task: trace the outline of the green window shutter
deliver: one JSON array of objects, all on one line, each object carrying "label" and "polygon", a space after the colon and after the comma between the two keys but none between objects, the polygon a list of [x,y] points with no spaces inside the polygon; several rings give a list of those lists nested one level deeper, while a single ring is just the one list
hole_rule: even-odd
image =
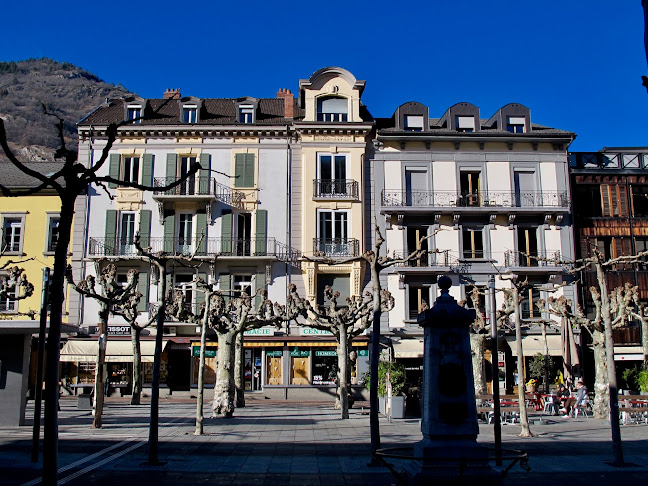
[{"label": "green window shutter", "polygon": [[[119,180],[119,174],[120,164],[121,158],[119,154],[110,154],[109,163],[109,176],[114,179]],[[116,188],[118,184],[111,182],[108,183],[109,188]]]},{"label": "green window shutter", "polygon": [[143,154],[142,175],[142,185],[152,187],[153,183],[153,154]]},{"label": "green window shutter", "polygon": [[255,158],[254,154],[245,154],[245,174],[244,172],[245,187],[254,187],[254,178],[255,162]]},{"label": "green window shutter", "polygon": [[219,277],[219,289],[220,291],[223,295],[226,300],[229,298],[230,284],[230,274],[220,274]]},{"label": "green window shutter", "polygon": [[116,245],[117,215],[117,210],[107,210],[106,213],[105,236],[104,251],[104,255],[115,255]]},{"label": "green window shutter", "polygon": [[197,253],[200,255],[205,255],[207,246],[207,228],[206,213],[202,212],[201,214],[200,212],[196,214],[196,229],[195,240],[200,241]]},{"label": "green window shutter", "polygon": [[224,254],[228,254],[232,252],[232,237],[233,215],[231,212],[227,213],[223,212],[221,219],[221,252]]},{"label": "green window shutter", "polygon": [[266,279],[265,268],[263,268],[262,271],[257,271],[255,278],[255,290],[254,307],[256,311],[261,303],[261,297],[258,292],[266,286]]},{"label": "green window shutter", "polygon": [[165,215],[164,220],[164,245],[163,243],[164,252],[173,253],[175,248],[174,242],[175,232],[175,213],[170,213]]},{"label": "green window shutter", "polygon": [[200,171],[199,171],[198,175],[201,179],[200,189],[203,189],[203,180],[208,181],[211,176],[210,167],[210,158],[211,160],[210,154],[205,153],[201,153],[199,160],[201,167]]},{"label": "green window shutter", "polygon": [[[200,309],[200,305],[204,302],[205,302],[205,295],[203,291],[196,291],[195,294],[196,298],[195,299],[197,306],[196,312],[197,311],[198,313]],[[202,273],[198,273],[198,277],[207,283],[207,275],[208,274],[200,272]]]},{"label": "green window shutter", "polygon": [[175,180],[177,176],[177,154],[170,153],[167,154],[166,167],[166,175],[167,181],[171,180]]},{"label": "green window shutter", "polygon": [[137,307],[137,311],[142,312],[148,312],[149,294],[149,276],[148,272],[139,271],[137,290],[142,294],[140,301]]},{"label": "green window shutter", "polygon": [[151,216],[151,210],[141,210],[140,213],[140,226],[139,224],[140,242],[142,248],[147,248],[150,244],[150,238]]},{"label": "green window shutter", "polygon": [[256,210],[256,230],[255,251],[255,255],[261,256],[265,256],[267,252],[267,210]]},{"label": "green window shutter", "polygon": [[244,178],[245,170],[245,154],[235,154],[235,172],[234,187],[246,187]]}]

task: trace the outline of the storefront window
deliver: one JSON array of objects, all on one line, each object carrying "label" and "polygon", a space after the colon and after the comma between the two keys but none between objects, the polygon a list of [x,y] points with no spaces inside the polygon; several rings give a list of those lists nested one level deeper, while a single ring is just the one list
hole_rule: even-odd
[{"label": "storefront window", "polygon": [[95,376],[96,362],[78,362],[78,384],[91,383],[95,383]]},{"label": "storefront window", "polygon": [[313,363],[313,385],[328,385],[335,384],[337,377],[338,366],[337,365],[337,352],[334,350],[317,350],[314,352]]},{"label": "storefront window", "polygon": [[[215,384],[216,370],[216,362],[217,350],[215,346],[207,346],[205,352],[204,383],[204,384],[209,385]],[[193,372],[193,380],[192,384],[198,384],[198,378],[200,359],[200,346],[192,346]]]},{"label": "storefront window", "polygon": [[283,351],[280,349],[266,350],[266,385],[283,385],[282,372],[282,363]]},{"label": "storefront window", "polygon": [[308,385],[310,381],[310,350],[300,350],[296,348],[290,351],[291,360],[290,377],[290,385]]},{"label": "storefront window", "polygon": [[[152,384],[153,367],[153,363],[142,363],[143,368],[144,382],[146,384]],[[160,384],[167,384],[167,362],[161,362],[160,367]]]}]

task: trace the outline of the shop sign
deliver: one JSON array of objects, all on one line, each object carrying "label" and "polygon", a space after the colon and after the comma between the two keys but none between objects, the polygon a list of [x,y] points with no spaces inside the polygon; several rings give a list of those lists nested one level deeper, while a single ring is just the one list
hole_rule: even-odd
[{"label": "shop sign", "polygon": [[301,329],[301,335],[332,335],[332,332],[323,330],[305,327]]},{"label": "shop sign", "polygon": [[333,350],[316,350],[315,352],[315,356],[337,356],[337,351]]},{"label": "shop sign", "polygon": [[258,328],[260,329],[255,329],[244,331],[243,335],[247,336],[260,335],[274,335],[274,331],[270,329],[266,328]]},{"label": "shop sign", "polygon": [[290,356],[293,357],[309,357],[310,355],[310,350],[300,350],[296,348],[290,351]]},{"label": "shop sign", "polygon": [[108,326],[108,335],[130,335],[131,333],[131,327],[129,326]]},{"label": "shop sign", "polygon": [[362,349],[358,350],[358,356],[369,356],[369,353],[368,349]]},{"label": "shop sign", "polygon": [[279,350],[275,350],[271,351],[266,351],[266,356],[271,357],[279,357],[283,356],[283,351]]},{"label": "shop sign", "polygon": [[[214,347],[207,347],[205,351],[205,357],[208,358],[213,358],[217,356],[217,349]],[[200,351],[201,347],[199,346],[194,346],[193,348],[192,346],[193,352],[193,357],[200,357]]]}]

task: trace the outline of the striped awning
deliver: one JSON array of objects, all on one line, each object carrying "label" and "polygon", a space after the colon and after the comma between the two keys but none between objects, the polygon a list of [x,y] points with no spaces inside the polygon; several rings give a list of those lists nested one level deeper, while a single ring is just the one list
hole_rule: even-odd
[{"label": "striped awning", "polygon": [[[94,340],[68,340],[60,351],[60,362],[95,362],[98,352],[98,341]],[[132,344],[130,340],[112,340],[108,339],[106,353],[106,362],[133,362]],[[149,363],[153,362],[155,347],[155,341],[147,341],[140,342],[142,362]],[[167,340],[163,340],[163,351],[168,342]]]}]

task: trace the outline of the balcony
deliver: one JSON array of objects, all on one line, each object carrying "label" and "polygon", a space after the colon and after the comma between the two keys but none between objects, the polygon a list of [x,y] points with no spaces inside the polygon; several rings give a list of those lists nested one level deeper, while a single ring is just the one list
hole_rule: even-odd
[{"label": "balcony", "polygon": [[506,269],[516,269],[532,273],[561,272],[562,268],[560,251],[530,252],[531,253],[507,250],[504,255],[505,265]]},{"label": "balcony", "polygon": [[[244,196],[242,192],[234,190],[229,187],[216,182],[215,178],[207,177],[190,177],[177,186],[165,191],[158,190],[154,191],[153,198],[159,202],[177,200],[188,201],[199,201],[210,202],[216,200],[234,207],[239,207]],[[165,187],[178,179],[170,176],[162,178],[154,178],[153,183],[154,187]]]},{"label": "balcony", "polygon": [[[278,242],[273,238],[212,238],[187,240],[183,238],[174,238],[154,237],[142,241],[142,248],[150,248],[150,252],[157,253],[162,252],[176,256],[189,256],[193,254],[198,258],[221,257],[269,257],[288,262],[295,261],[301,257],[300,253],[284,244]],[[88,252],[89,256],[99,258],[108,256],[119,257],[137,257],[137,251],[133,242],[116,238],[90,238]]]},{"label": "balcony", "polygon": [[315,255],[323,256],[333,258],[354,257],[359,255],[359,240],[355,239],[339,238],[314,238],[313,240],[314,244],[313,249]]},{"label": "balcony", "polygon": [[[443,251],[439,251],[435,253],[429,253],[422,255],[420,259],[410,260],[410,261],[397,264],[394,266],[401,267],[413,267],[417,268],[428,267],[435,267],[439,266],[444,267],[448,267],[450,263],[450,258],[448,249]],[[394,259],[406,259],[414,250],[411,251],[396,251],[392,254]]]},{"label": "balcony", "polygon": [[432,210],[448,213],[470,211],[490,213],[497,211],[508,212],[512,209],[519,209],[519,212],[568,212],[570,207],[567,192],[547,191],[530,191],[526,192],[504,191],[484,191],[473,193],[465,193],[454,191],[424,191],[382,190],[381,209],[382,213],[405,212],[423,212]]},{"label": "balcony", "polygon": [[330,179],[314,179],[313,199],[330,200],[334,199],[343,200],[358,200],[358,182],[354,180]]}]

